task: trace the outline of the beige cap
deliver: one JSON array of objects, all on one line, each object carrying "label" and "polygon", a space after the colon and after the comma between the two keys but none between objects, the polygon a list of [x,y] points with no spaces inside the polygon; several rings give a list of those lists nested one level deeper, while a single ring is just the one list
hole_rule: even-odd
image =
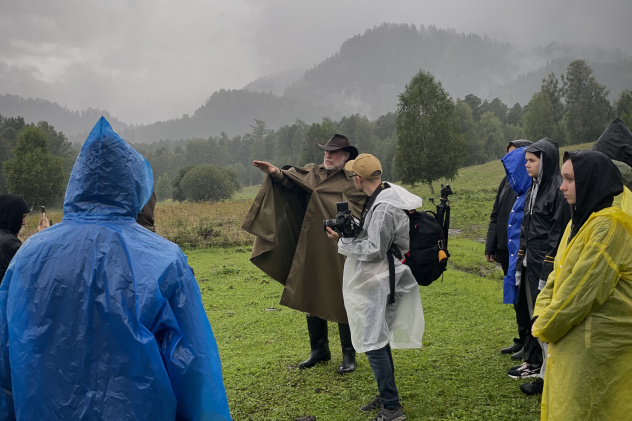
[{"label": "beige cap", "polygon": [[380,178],[382,171],[381,165],[378,159],[371,154],[363,153],[358,155],[356,159],[348,161],[345,166],[345,169],[354,173],[365,179],[373,179]]}]

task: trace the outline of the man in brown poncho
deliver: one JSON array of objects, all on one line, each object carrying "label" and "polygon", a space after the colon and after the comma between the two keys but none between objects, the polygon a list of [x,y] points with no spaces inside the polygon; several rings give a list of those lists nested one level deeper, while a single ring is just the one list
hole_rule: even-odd
[{"label": "man in brown poncho", "polygon": [[344,259],[337,251],[336,245],[329,240],[323,228],[323,220],[335,218],[337,202],[347,201],[354,217],[359,217],[366,196],[355,188],[350,172],[344,171],[346,161],[357,158],[358,152],[344,135],[335,134],[326,144],[317,144],[325,153],[323,164],[308,164],[301,168],[286,166],[280,169],[265,161],[254,161],[253,164],[267,175],[242,227],[256,236],[250,260],[268,275],[284,285],[280,304],[306,313],[311,350],[309,358],[298,365],[300,369],[311,368],[319,362],[331,360],[327,332],[327,321],[338,323],[343,357],[337,372],[341,374],[355,370],[356,360],[342,295],[342,278]]}]

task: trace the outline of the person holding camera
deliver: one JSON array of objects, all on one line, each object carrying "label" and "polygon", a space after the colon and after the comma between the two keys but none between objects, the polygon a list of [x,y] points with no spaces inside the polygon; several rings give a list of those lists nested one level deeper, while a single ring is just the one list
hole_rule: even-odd
[{"label": "person holding camera", "polygon": [[356,159],[348,162],[344,168],[351,172],[356,189],[363,192],[368,196],[363,208],[357,234],[350,238],[341,235],[330,227],[326,227],[328,237],[337,240],[339,253],[346,256],[343,279],[343,295],[350,326],[353,345],[358,352],[366,353],[378,386],[379,396],[359,409],[366,412],[380,409],[373,421],[399,421],[407,419],[401,406],[395,382],[393,361],[391,348],[421,348],[424,328],[424,317],[418,284],[408,267],[395,258],[395,276],[394,303],[389,303],[388,299],[390,294],[388,252],[396,248],[403,256],[409,249],[409,220],[406,210],[418,209],[422,204],[422,199],[399,186],[381,180],[382,169],[379,160],[371,154],[360,154]]},{"label": "person holding camera", "polygon": [[342,296],[342,277],[344,258],[338,254],[335,246],[323,234],[323,220],[334,218],[335,203],[345,201],[349,202],[352,213],[359,216],[365,194],[356,190],[350,175],[344,168],[345,163],[358,155],[357,149],[350,145],[349,138],[336,133],[326,144],[317,144],[324,152],[323,164],[310,163],[302,167],[285,166],[280,169],[268,162],[255,160],[252,164],[267,175],[241,228],[256,236],[250,260],[272,278],[284,285],[280,304],[306,313],[311,352],[309,358],[298,365],[299,369],[311,368],[320,362],[329,361],[331,357],[329,346],[327,321],[338,323],[342,354],[342,361],[337,370],[340,374],[354,371],[356,366],[355,352],[352,343]]}]

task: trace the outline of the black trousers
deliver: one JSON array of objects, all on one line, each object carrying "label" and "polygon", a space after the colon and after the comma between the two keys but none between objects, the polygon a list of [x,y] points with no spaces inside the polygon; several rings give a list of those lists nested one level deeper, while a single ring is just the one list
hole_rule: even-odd
[{"label": "black trousers", "polygon": [[508,250],[498,249],[495,251],[494,260],[499,263],[500,263],[504,274],[506,276],[508,271],[509,265],[509,254]]},{"label": "black trousers", "polygon": [[[531,335],[531,326],[532,310],[535,304],[539,291],[537,287],[540,280],[528,279],[526,268],[523,265],[521,279],[516,306],[516,317],[520,339],[523,340],[524,348],[525,352],[524,361],[531,364],[542,364],[542,350],[540,345],[536,338]],[[527,293],[527,288],[529,288],[529,292],[531,296],[529,301]]]}]

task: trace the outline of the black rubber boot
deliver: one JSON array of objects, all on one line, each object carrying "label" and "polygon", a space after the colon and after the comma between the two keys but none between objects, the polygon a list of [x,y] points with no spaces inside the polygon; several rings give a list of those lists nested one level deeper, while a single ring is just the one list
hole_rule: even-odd
[{"label": "black rubber boot", "polygon": [[320,362],[329,361],[331,358],[328,341],[328,336],[327,321],[323,319],[307,314],[307,322],[311,351],[309,358],[298,365],[299,369],[311,368]]},{"label": "black rubber boot", "polygon": [[339,323],[338,325],[339,329],[339,333],[342,351],[342,362],[337,371],[341,374],[352,372],[356,369],[356,353],[351,340],[351,334],[349,324]]}]

